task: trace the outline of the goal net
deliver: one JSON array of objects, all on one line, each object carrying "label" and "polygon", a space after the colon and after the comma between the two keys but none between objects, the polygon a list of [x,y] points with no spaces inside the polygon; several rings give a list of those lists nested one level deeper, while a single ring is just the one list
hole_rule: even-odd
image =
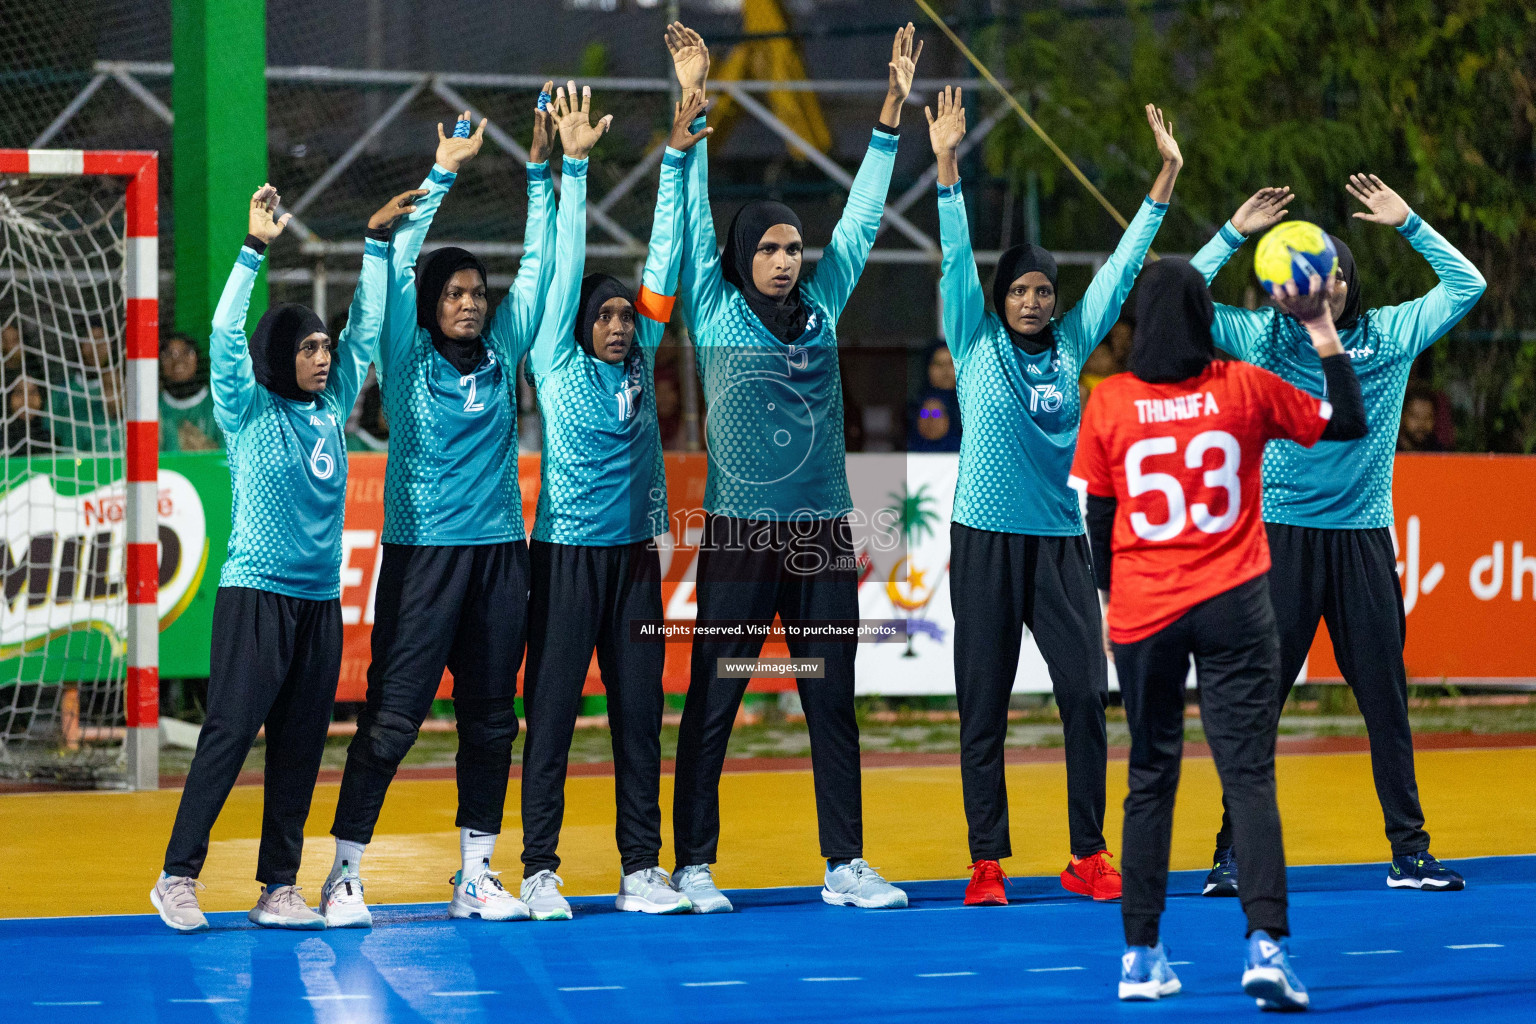
[{"label": "goal net", "polygon": [[[77,151],[0,152],[0,394],[3,398],[4,481],[0,502],[0,569],[5,593],[0,609],[0,776],[93,785],[149,785],[156,773],[147,762],[156,720],[153,711],[155,605],[155,240],[142,238],[145,167],[153,221],[153,154],[88,154]],[[148,453],[141,442],[149,419]]]}]

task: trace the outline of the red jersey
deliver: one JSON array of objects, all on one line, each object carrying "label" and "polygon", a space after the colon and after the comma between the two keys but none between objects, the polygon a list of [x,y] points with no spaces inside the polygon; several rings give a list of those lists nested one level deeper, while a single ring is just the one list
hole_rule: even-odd
[{"label": "red jersey", "polygon": [[1173,383],[1151,384],[1124,372],[1101,382],[1093,391],[1084,414],[1072,472],[1092,495],[1117,499],[1112,541],[1113,565],[1108,623],[1113,642],[1138,642],[1171,624],[1194,606],[1261,575],[1271,566],[1260,510],[1261,466],[1265,442],[1282,437],[1310,447],[1320,438],[1333,407],[1292,386],[1274,374],[1245,362],[1216,360],[1197,377]]}]

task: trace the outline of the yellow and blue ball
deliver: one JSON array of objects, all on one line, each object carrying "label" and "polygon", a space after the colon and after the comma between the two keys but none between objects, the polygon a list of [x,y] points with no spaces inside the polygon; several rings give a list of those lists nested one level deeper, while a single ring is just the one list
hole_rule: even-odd
[{"label": "yellow and blue ball", "polygon": [[1260,283],[1272,294],[1283,281],[1294,281],[1299,292],[1307,293],[1309,274],[1317,274],[1325,283],[1338,267],[1337,251],[1330,237],[1317,225],[1302,220],[1279,224],[1264,235],[1257,248],[1255,270]]}]

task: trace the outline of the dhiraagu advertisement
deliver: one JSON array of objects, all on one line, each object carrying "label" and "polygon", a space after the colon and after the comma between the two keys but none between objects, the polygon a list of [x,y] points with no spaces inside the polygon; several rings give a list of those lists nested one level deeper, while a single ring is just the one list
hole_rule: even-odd
[{"label": "dhiraagu advertisement", "polygon": [[[126,603],[122,592],[125,551],[124,490],[121,458],[6,459],[0,525],[5,541],[0,557],[5,599],[0,608],[0,684],[81,680],[119,675],[125,651]],[[158,478],[160,673],[163,677],[203,676],[207,671],[214,587],[202,587],[205,578],[216,582],[228,540],[229,502],[228,470],[221,452],[196,455],[162,455]]]}]

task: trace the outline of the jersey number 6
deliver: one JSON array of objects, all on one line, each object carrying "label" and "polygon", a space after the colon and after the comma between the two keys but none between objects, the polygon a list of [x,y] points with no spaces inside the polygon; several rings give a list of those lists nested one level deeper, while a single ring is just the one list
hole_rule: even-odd
[{"label": "jersey number 6", "polygon": [[[1129,522],[1138,537],[1151,541],[1171,540],[1182,532],[1186,523],[1186,498],[1180,481],[1170,473],[1142,472],[1142,461],[1150,456],[1174,454],[1179,446],[1173,436],[1142,439],[1128,449],[1125,460],[1127,491],[1132,498],[1154,491],[1162,493],[1169,508],[1168,520],[1153,524],[1144,512],[1132,512]],[[1238,472],[1242,452],[1236,438],[1225,431],[1211,430],[1196,435],[1185,448],[1184,463],[1188,469],[1201,469],[1206,451],[1215,448],[1224,456],[1217,466],[1204,472],[1203,482],[1206,487],[1226,489],[1228,506],[1222,515],[1214,516],[1206,503],[1196,503],[1188,509],[1188,517],[1198,529],[1208,534],[1220,533],[1232,527],[1239,515],[1241,494]]]},{"label": "jersey number 6", "polygon": [[321,437],[316,443],[309,460],[312,473],[318,479],[324,480],[331,477],[335,468],[335,462],[333,457],[324,451],[325,438]]}]

